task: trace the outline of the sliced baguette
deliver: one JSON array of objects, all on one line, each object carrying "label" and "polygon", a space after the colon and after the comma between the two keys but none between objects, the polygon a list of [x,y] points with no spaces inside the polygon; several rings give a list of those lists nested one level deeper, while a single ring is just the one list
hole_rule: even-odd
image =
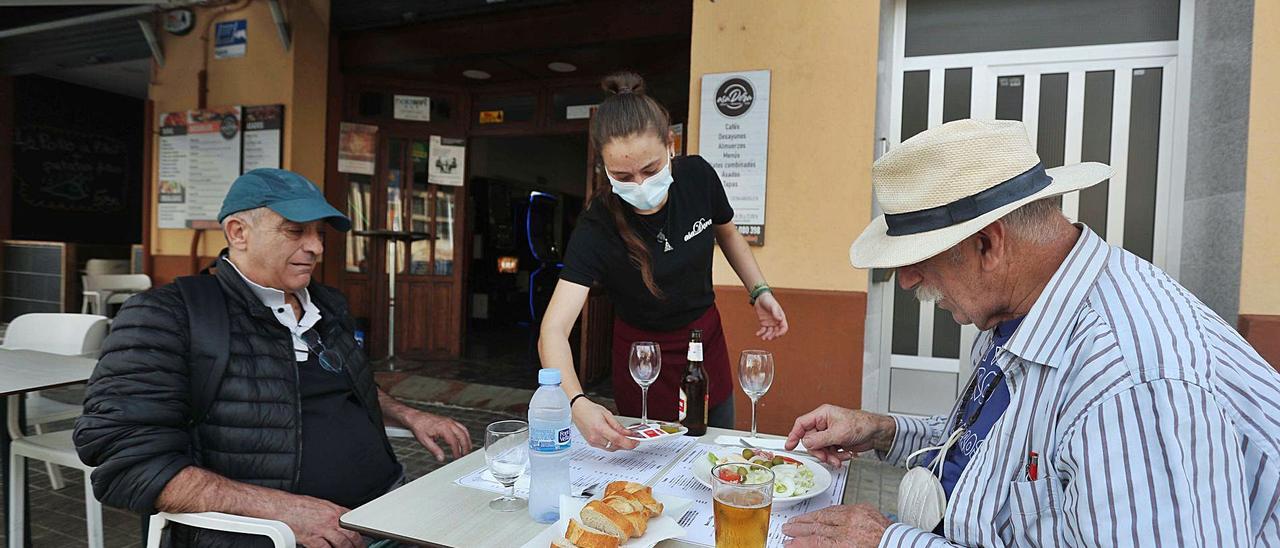
[{"label": "sliced baguette", "polygon": [[618,548],[622,541],[616,536],[581,524],[575,519],[570,518],[568,527],[565,536],[570,543],[580,548]]},{"label": "sliced baguette", "polygon": [[552,541],[549,548],[577,548],[572,542],[565,538],[560,538]]},{"label": "sliced baguette", "polygon": [[601,501],[591,501],[581,510],[580,515],[584,524],[590,527],[615,536],[623,542],[635,535],[635,528],[630,520],[613,508]]},{"label": "sliced baguette", "polygon": [[626,514],[628,513],[643,512],[647,513],[646,507],[638,500],[629,496],[621,495],[612,495],[602,499],[606,504],[620,513]]},{"label": "sliced baguette", "polygon": [[608,484],[605,490],[605,498],[612,496],[625,496],[636,500],[643,504],[647,510],[650,517],[656,517],[661,515],[663,511],[663,505],[656,500],[652,495],[652,491],[651,487],[639,483],[624,481],[616,481]]}]

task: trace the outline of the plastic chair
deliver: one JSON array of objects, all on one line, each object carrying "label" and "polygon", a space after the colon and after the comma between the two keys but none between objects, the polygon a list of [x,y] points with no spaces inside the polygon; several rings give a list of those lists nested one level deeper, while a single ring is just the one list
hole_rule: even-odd
[{"label": "plastic chair", "polygon": [[[81,314],[35,313],[17,317],[9,326],[1,348],[34,350],[65,355],[96,355],[107,333],[106,317]],[[25,406],[26,416],[25,426],[34,428],[36,434],[44,434],[44,425],[77,417],[81,414],[83,406],[63,403],[43,396],[38,392],[27,393]],[[59,490],[66,486],[59,468],[51,463],[45,462],[54,489]]]},{"label": "plastic chair", "polygon": [[96,259],[90,259],[86,262],[85,273],[87,275],[122,274],[130,274],[130,262],[126,260]]},{"label": "plastic chair", "polygon": [[110,306],[122,304],[133,295],[150,289],[152,284],[150,277],[145,274],[107,274],[99,275],[85,274],[83,282],[83,302],[81,312],[106,315]]},{"label": "plastic chair", "polygon": [[[90,474],[93,469],[80,461],[72,440],[72,431],[68,430],[25,436],[17,420],[19,400],[17,396],[10,396],[7,401],[9,421],[6,426],[13,440],[10,449],[10,483],[7,487],[11,513],[8,517],[8,538],[11,545],[22,546],[25,541],[25,509],[27,459],[43,460],[49,468],[51,480],[62,481],[56,466],[61,465],[81,470],[84,475],[87,536],[89,548],[101,548],[103,544],[101,505],[93,495]],[[27,314],[14,319],[7,331],[3,348],[31,350],[67,355],[97,355],[107,331],[107,319],[103,316],[75,314]],[[50,422],[44,417],[34,417],[28,421]]]},{"label": "plastic chair", "polygon": [[[161,512],[150,517],[147,537],[146,548],[160,548],[163,531],[171,523],[177,523],[197,528],[252,535],[265,536],[271,539],[276,548],[295,548],[296,538],[292,530],[282,521],[241,516],[217,512],[208,512],[176,514]],[[387,426],[386,431],[389,438],[414,438],[413,433],[406,428]]]}]

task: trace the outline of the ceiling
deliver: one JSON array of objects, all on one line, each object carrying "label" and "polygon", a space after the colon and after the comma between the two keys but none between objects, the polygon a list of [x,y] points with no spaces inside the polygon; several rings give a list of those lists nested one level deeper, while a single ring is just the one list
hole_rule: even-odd
[{"label": "ceiling", "polygon": [[42,76],[140,99],[147,99],[150,76],[150,57],[128,61],[92,65],[58,70],[42,73]]}]

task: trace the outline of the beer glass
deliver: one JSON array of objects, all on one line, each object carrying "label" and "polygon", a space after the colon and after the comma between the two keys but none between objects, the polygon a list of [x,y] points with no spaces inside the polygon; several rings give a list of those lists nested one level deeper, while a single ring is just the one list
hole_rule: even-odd
[{"label": "beer glass", "polygon": [[519,476],[524,472],[528,460],[529,428],[527,421],[508,420],[491,423],[486,429],[484,450],[486,463],[494,478],[507,489],[507,493],[489,502],[490,509],[506,512],[518,510],[527,507],[526,501],[515,496],[515,485]]},{"label": "beer glass", "polygon": [[757,401],[770,389],[774,375],[774,362],[772,354],[768,351],[756,350],[745,350],[741,352],[738,372],[739,382],[742,389],[751,401],[752,405],[751,438],[757,438]]},{"label": "beer glass", "polygon": [[650,385],[658,378],[661,368],[661,357],[659,344],[653,342],[634,342],[631,346],[629,361],[629,368],[631,376],[642,389],[642,424],[647,424],[647,392]]},{"label": "beer glass", "polygon": [[766,546],[774,488],[774,473],[767,467],[756,464],[729,463],[714,467],[711,472],[713,491],[713,507],[715,530],[716,548],[761,548]]}]

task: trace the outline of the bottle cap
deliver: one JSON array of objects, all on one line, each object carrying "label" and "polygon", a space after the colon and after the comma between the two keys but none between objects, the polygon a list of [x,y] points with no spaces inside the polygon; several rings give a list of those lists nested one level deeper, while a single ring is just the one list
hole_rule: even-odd
[{"label": "bottle cap", "polygon": [[559,369],[543,368],[538,372],[538,381],[540,385],[557,385],[561,383],[561,373]]}]

